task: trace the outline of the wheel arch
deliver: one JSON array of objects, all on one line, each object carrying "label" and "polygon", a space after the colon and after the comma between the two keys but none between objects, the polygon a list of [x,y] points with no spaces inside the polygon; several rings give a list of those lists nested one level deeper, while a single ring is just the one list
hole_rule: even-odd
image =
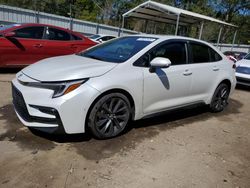
[{"label": "wheel arch", "polygon": [[131,119],[134,120],[135,112],[135,103],[133,98],[131,94],[127,91],[123,89],[117,88],[113,88],[115,89],[110,89],[102,93],[94,99],[94,100],[91,104],[88,110],[85,121],[85,125],[85,129],[89,129],[88,128],[86,125],[88,125],[88,118],[91,111],[93,107],[98,100],[104,96],[109,94],[112,93],[120,93],[126,96],[128,99],[130,103],[131,109]]},{"label": "wheel arch", "polygon": [[231,92],[231,88],[232,84],[230,80],[227,78],[222,79],[219,83],[218,81],[218,84],[216,84],[212,91],[207,104],[210,104],[212,100],[214,93],[219,86],[219,85],[223,83],[226,84],[229,88],[229,92]]},{"label": "wheel arch", "polygon": [[232,84],[230,80],[229,79],[225,79],[221,81],[217,86],[217,87],[221,84],[223,83],[227,85],[229,87],[229,91],[230,93]]}]

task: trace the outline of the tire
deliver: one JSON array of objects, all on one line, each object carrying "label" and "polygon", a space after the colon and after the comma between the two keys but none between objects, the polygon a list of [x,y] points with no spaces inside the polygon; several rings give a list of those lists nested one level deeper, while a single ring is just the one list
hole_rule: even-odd
[{"label": "tire", "polygon": [[230,92],[229,89],[228,85],[227,85],[223,83],[219,85],[216,89],[212,98],[212,100],[210,104],[210,108],[211,112],[215,112],[214,113],[223,111],[227,105],[228,104],[229,92]]},{"label": "tire", "polygon": [[111,138],[117,136],[124,131],[124,130],[127,126],[128,123],[131,116],[131,108],[130,103],[126,96],[120,93],[112,93],[106,95],[102,97],[97,101],[96,102],[93,107],[90,111],[88,118],[88,126],[90,130],[95,137],[99,139],[104,139]]}]

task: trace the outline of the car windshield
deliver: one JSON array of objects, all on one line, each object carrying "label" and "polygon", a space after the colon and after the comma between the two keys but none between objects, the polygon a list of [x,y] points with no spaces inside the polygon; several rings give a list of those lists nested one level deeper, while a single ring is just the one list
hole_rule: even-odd
[{"label": "car windshield", "polygon": [[249,60],[250,60],[250,53],[243,58]]},{"label": "car windshield", "polygon": [[19,26],[19,24],[9,24],[11,25],[6,25],[0,26],[0,31],[2,31],[10,28],[15,26]]},{"label": "car windshield", "polygon": [[96,39],[100,37],[100,35],[93,35],[88,38],[92,39]]},{"label": "car windshield", "polygon": [[239,66],[236,68],[236,72],[239,73],[246,74],[250,74],[250,67]]},{"label": "car windshield", "polygon": [[147,37],[132,36],[128,37],[124,37],[113,40],[97,46],[90,49],[86,51],[79,53],[78,55],[85,57],[96,59],[103,61],[118,63],[120,63],[124,62],[129,59],[134,55],[151,43],[157,39],[158,38]]}]

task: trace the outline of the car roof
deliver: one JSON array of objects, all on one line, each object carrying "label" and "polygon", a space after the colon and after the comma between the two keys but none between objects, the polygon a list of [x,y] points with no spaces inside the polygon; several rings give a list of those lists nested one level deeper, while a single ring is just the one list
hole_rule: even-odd
[{"label": "car roof", "polygon": [[[178,36],[174,35],[161,35],[145,34],[138,34],[134,35],[130,35],[130,36],[145,37],[157,38],[161,40],[177,39],[184,40],[188,40],[192,41],[206,44],[210,46],[212,46],[211,44],[205,41],[189,37]],[[214,46],[213,47],[214,49]]]},{"label": "car roof", "polygon": [[250,69],[250,60],[244,59],[241,60],[237,62],[236,61],[237,66],[249,67]]},{"label": "car roof", "polygon": [[55,28],[68,32],[77,36],[83,39],[87,38],[86,37],[80,33],[78,32],[73,31],[68,29],[56,26],[48,24],[32,23],[16,23],[15,25],[14,23],[12,28],[8,28],[7,30],[9,30],[13,28],[14,27],[16,28],[21,27],[25,27],[36,26],[51,27]]}]

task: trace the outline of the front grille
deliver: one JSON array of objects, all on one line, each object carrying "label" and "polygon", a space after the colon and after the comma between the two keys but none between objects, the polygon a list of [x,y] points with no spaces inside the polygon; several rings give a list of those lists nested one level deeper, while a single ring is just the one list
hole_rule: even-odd
[{"label": "front grille", "polygon": [[29,121],[30,118],[29,115],[24,99],[21,92],[12,84],[12,92],[13,102],[15,109],[20,116],[26,121]]},{"label": "front grille", "polygon": [[[28,122],[49,123],[47,124],[57,124],[61,121],[58,113],[55,109],[51,110],[53,108],[44,107],[40,107],[43,109],[47,109],[51,111],[53,111],[49,114],[57,116],[55,117],[57,118],[47,118],[43,117],[31,116],[28,111],[27,108],[25,101],[21,92],[12,84],[12,91],[13,103],[16,111],[22,119]],[[38,110],[40,110],[39,108]],[[53,112],[53,114],[51,113]]]}]

